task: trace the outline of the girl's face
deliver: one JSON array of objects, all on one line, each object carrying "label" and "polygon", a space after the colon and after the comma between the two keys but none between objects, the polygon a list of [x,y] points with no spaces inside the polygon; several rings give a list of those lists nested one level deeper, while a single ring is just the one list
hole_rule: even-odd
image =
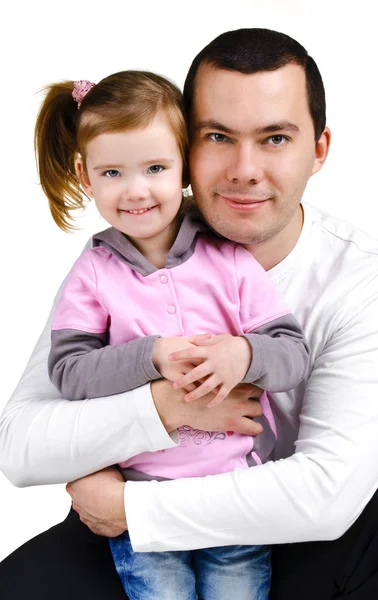
[{"label": "girl's face", "polygon": [[87,194],[94,197],[98,209],[102,217],[111,225],[131,238],[148,240],[157,236],[170,237],[175,227],[174,222],[182,200],[182,180],[183,162],[175,136],[164,115],[160,112],[147,127],[118,132],[104,133],[91,140],[86,147],[86,171],[83,170],[82,158],[77,159],[76,164],[77,174]]}]

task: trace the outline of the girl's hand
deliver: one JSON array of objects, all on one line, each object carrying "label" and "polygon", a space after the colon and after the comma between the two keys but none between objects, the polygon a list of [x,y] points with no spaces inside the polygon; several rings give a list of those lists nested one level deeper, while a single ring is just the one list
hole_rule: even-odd
[{"label": "girl's hand", "polygon": [[174,352],[169,355],[169,360],[187,365],[194,361],[200,361],[199,365],[193,368],[174,382],[174,389],[185,389],[206,377],[203,383],[184,396],[185,401],[196,400],[216,389],[215,397],[206,405],[212,407],[222,402],[232,389],[243,380],[250,366],[252,358],[252,350],[246,339],[238,336],[223,335],[204,339],[192,338],[196,345],[192,344],[188,348]]},{"label": "girl's hand", "polygon": [[[191,340],[197,340],[198,342],[211,338],[211,333],[197,335],[192,337],[176,337],[158,338],[155,344],[152,357],[152,362],[163,378],[167,379],[172,382],[182,378],[182,376],[192,371],[195,366],[199,365],[201,361],[197,360],[174,362],[170,361],[168,357],[171,353],[196,347]],[[195,383],[189,383],[188,385],[179,387],[185,387],[187,393],[196,389]]]}]

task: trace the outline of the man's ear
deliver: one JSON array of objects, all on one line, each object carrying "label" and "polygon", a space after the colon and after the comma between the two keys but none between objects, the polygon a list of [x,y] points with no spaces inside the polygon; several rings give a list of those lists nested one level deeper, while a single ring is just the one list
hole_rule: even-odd
[{"label": "man's ear", "polygon": [[331,133],[330,128],[326,127],[320,137],[316,144],[315,149],[315,158],[312,173],[313,174],[317,173],[322,167],[327,157],[329,151],[331,139]]},{"label": "man's ear", "polygon": [[88,196],[93,196],[92,189],[87,173],[84,167],[84,163],[82,157],[78,154],[75,160],[75,172],[80,184],[84,191]]}]

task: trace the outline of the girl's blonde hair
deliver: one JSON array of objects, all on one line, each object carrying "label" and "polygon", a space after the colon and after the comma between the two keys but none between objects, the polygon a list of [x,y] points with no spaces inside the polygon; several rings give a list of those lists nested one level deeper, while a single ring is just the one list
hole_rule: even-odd
[{"label": "girl's blonde hair", "polygon": [[128,70],[114,74],[102,80],[87,93],[78,110],[78,104],[72,97],[74,82],[68,81],[50,85],[46,89],[46,95],[37,118],[34,139],[39,178],[43,189],[48,199],[51,213],[58,226],[65,231],[75,229],[71,211],[84,208],[83,192],[75,172],[75,159],[79,153],[83,160],[85,169],[86,147],[89,141],[100,134],[147,126],[159,111],[163,112],[176,138],[183,161],[183,188],[188,184],[188,138],[181,91],[173,83],[159,75],[148,72]]}]

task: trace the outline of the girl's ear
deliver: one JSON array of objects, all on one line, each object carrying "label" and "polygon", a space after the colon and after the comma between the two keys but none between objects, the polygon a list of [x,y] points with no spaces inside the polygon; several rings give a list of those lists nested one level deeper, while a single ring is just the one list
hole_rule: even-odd
[{"label": "girl's ear", "polygon": [[75,160],[75,172],[80,184],[84,191],[88,196],[93,196],[92,189],[87,173],[84,167],[84,163],[82,157],[78,154]]}]

